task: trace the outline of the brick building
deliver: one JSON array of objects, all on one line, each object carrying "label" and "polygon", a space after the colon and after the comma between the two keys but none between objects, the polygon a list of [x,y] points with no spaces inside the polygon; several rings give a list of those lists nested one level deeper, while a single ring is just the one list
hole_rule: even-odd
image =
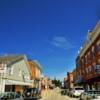
[{"label": "brick building", "polygon": [[99,89],[100,91],[100,20],[92,31],[88,32],[88,37],[83,46],[82,46],[76,59],[76,63],[77,77],[76,84],[80,84],[84,86],[87,89]]},{"label": "brick building", "polygon": [[64,86],[65,88],[69,88],[69,89],[73,88],[74,84],[73,81],[74,83],[73,78],[73,73],[72,72],[68,72],[66,77],[64,79]]}]

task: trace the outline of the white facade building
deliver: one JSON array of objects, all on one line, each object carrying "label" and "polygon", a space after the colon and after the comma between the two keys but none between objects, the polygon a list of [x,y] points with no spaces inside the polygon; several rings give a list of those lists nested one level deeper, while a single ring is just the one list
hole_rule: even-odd
[{"label": "white facade building", "polygon": [[11,91],[18,91],[22,90],[23,86],[27,86],[31,85],[30,78],[30,71],[28,66],[29,66],[27,62],[27,59],[25,55],[20,55],[16,56],[8,56],[0,57],[0,66],[1,64],[0,69],[0,92]]}]

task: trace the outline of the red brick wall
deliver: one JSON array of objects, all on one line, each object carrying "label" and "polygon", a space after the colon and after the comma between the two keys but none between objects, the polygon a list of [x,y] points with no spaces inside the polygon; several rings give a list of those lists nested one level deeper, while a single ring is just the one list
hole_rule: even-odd
[{"label": "red brick wall", "polygon": [[[96,43],[97,45],[97,43],[100,39],[100,35],[99,35],[92,45],[91,45],[89,49],[88,47],[88,49],[83,56],[83,57],[80,58],[79,56],[76,61],[77,64],[75,65],[77,65],[76,68],[79,73],[87,80],[93,78],[97,76],[100,76],[100,74],[98,75],[94,69],[93,66],[94,63],[98,64],[100,64],[100,63],[98,63],[98,59],[100,59],[100,53],[98,53],[97,47]],[[92,48],[94,45],[95,53],[95,57],[93,58]],[[87,57],[87,62],[86,64],[86,60],[85,56],[88,55],[88,54],[90,51],[90,55],[88,56]],[[82,58],[83,60],[85,62],[82,62]]]}]

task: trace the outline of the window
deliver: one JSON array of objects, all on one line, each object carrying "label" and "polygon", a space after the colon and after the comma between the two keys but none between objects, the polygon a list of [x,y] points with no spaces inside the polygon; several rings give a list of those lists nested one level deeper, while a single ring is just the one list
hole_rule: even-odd
[{"label": "window", "polygon": [[85,57],[86,65],[88,60],[86,59],[88,59],[87,56],[87,54]]},{"label": "window", "polygon": [[13,69],[14,68],[10,67],[8,69],[8,74],[11,75],[13,74]]},{"label": "window", "polygon": [[95,71],[96,67],[96,63],[95,63],[91,66],[93,66],[93,71]]},{"label": "window", "polygon": [[23,75],[22,74],[22,72],[19,68],[19,76]]},{"label": "window", "polygon": [[89,50],[88,55],[88,63],[91,63],[91,52]]},{"label": "window", "polygon": [[82,66],[84,63],[84,59],[82,57]]},{"label": "window", "polygon": [[98,63],[100,64],[100,59],[98,59]]},{"label": "window", "polygon": [[92,50],[92,58],[94,59],[96,55],[96,51],[93,45]]},{"label": "window", "polygon": [[97,65],[95,71],[98,73],[100,73],[100,65]]},{"label": "window", "polygon": [[89,71],[91,74],[92,70],[91,65],[89,68]]},{"label": "window", "polygon": [[12,66],[10,74],[12,75],[13,73],[13,68]]},{"label": "window", "polygon": [[97,49],[100,55],[100,42],[97,46]]},{"label": "window", "polygon": [[86,68],[86,72],[88,75],[88,68]]},{"label": "window", "polygon": [[99,40],[96,45],[97,45],[97,50],[100,55],[100,40]]}]

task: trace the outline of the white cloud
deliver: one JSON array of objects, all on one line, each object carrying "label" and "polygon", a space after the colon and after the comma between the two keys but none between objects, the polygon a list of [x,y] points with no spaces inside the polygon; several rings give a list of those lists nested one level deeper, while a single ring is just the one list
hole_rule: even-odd
[{"label": "white cloud", "polygon": [[51,44],[59,48],[67,49],[68,50],[74,47],[71,43],[72,42],[69,42],[65,37],[59,36],[57,36],[53,38],[51,42]]}]

